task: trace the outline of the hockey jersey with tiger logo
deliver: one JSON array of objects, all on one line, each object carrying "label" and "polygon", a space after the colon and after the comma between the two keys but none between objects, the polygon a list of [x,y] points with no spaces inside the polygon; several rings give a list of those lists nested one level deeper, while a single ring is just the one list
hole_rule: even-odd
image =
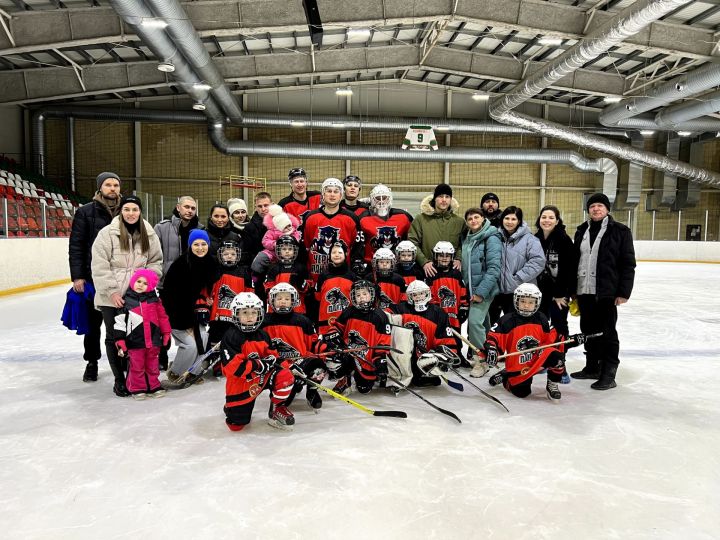
[{"label": "hockey jersey with tiger logo", "polygon": [[380,290],[379,307],[384,310],[390,310],[396,305],[405,299],[406,285],[404,279],[398,274],[394,272],[388,276],[376,276],[375,281]]},{"label": "hockey jersey with tiger logo", "polygon": [[276,355],[281,359],[291,361],[311,355],[316,350],[318,338],[312,323],[306,316],[296,313],[279,313],[275,312],[265,316],[262,328],[270,338],[270,345],[277,351]]},{"label": "hockey jersey with tiger logo", "polygon": [[[305,296],[310,288],[310,283],[307,278],[307,273],[305,265],[299,261],[295,261],[292,265],[286,265],[279,262],[273,265],[269,268],[265,278],[264,287],[266,294],[268,298],[270,289],[279,283],[288,283],[294,287],[298,292],[300,304],[292,310],[296,313],[306,314],[305,301]],[[267,313],[273,313],[272,307],[268,302],[267,309]]]},{"label": "hockey jersey with tiger logo", "polygon": [[309,212],[301,228],[302,234],[302,240],[307,252],[308,275],[311,282],[316,283],[320,275],[326,271],[329,265],[329,256],[333,244],[339,240],[343,241],[348,246],[349,252],[348,257],[351,262],[360,259],[362,255],[362,235],[357,217],[350,212],[340,209],[336,214],[327,214],[322,208]]},{"label": "hockey jersey with tiger logo", "polygon": [[378,307],[368,312],[364,312],[353,306],[347,309],[332,323],[338,329],[349,349],[362,349],[353,356],[357,374],[367,381],[374,381],[378,378],[375,373],[375,361],[387,354],[386,351],[372,349],[374,346],[391,346],[391,325],[387,314]]},{"label": "hockey jersey with tiger logo", "polygon": [[239,266],[231,270],[224,269],[222,274],[213,286],[211,295],[213,299],[210,314],[210,321],[218,320],[228,322],[233,322],[232,312],[230,305],[235,296],[241,292],[254,292],[251,277],[246,266]]},{"label": "hockey jersey with tiger logo", "polygon": [[468,305],[468,293],[463,280],[461,272],[455,269],[450,269],[445,271],[438,271],[435,276],[429,277],[425,280],[431,290],[432,296],[431,303],[436,304],[444,310],[448,315],[450,323],[453,328],[458,329],[461,325],[459,318],[460,309],[467,309]]},{"label": "hockey jersey with tiger logo", "polygon": [[317,283],[315,295],[319,304],[318,325],[318,329],[321,333],[345,310],[350,306],[350,291],[353,283],[360,278],[353,272],[349,270],[347,264],[343,264],[339,266],[330,265],[325,273],[320,276]]},{"label": "hockey jersey with tiger logo", "polygon": [[369,211],[362,213],[359,218],[360,228],[363,234],[365,240],[364,253],[363,257],[365,262],[370,264],[374,253],[380,248],[387,248],[394,252],[396,247],[399,242],[406,239],[413,220],[412,216],[403,210],[391,208],[387,217],[381,217],[376,215]]}]

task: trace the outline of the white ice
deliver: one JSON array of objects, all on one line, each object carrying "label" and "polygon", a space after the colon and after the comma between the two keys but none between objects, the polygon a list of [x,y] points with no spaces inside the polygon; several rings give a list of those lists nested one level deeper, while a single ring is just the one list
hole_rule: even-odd
[{"label": "white ice", "polygon": [[[223,381],[216,380],[154,400],[140,402],[113,396],[110,370],[103,359],[98,383],[82,383],[82,338],[62,327],[59,321],[66,286],[0,299],[0,539],[208,538],[271,539],[317,538],[370,539],[564,538],[699,539],[720,537],[720,393],[717,382],[720,329],[717,288],[720,281],[720,265],[641,263],[632,299],[620,309],[621,364],[617,389],[605,392],[590,390],[588,380],[562,385],[562,402],[554,406],[545,397],[543,375],[535,381],[533,395],[523,401],[487,384],[487,379],[473,380],[510,407],[509,415],[467,385],[464,394],[447,388],[422,389],[421,394],[462,417],[461,426],[407,393],[396,398],[383,391],[353,398],[373,408],[406,410],[408,419],[375,418],[325,396],[320,414],[314,414],[300,398],[294,406],[297,424],[293,433],[279,432],[266,424],[268,395],[259,398],[250,427],[233,434],[223,424]],[[582,353],[576,348],[567,355],[571,371],[582,367]]]}]

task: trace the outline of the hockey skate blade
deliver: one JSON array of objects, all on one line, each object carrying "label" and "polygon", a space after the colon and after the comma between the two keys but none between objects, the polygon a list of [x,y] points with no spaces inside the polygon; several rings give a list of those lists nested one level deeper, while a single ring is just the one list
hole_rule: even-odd
[{"label": "hockey skate blade", "polygon": [[279,430],[284,431],[293,431],[293,429],[294,425],[290,425],[284,424],[277,422],[272,419],[268,419],[267,423],[272,427]]}]

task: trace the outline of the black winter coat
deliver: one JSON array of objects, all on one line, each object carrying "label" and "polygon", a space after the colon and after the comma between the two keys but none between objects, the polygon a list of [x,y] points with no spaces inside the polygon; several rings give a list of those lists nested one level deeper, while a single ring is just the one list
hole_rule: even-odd
[{"label": "black winter coat", "polygon": [[534,235],[540,240],[546,259],[546,267],[538,278],[538,285],[544,297],[553,298],[567,298],[575,294],[577,278],[578,261],[572,239],[567,234],[564,224],[558,224],[546,240],[541,229]]},{"label": "black winter coat", "polygon": [[208,220],[206,231],[210,238],[209,252],[207,253],[215,260],[217,260],[217,252],[224,242],[235,241],[241,250],[241,264],[247,264],[247,258],[249,254],[245,252],[242,239],[230,222],[222,229],[213,224],[211,220]]},{"label": "black winter coat", "polygon": [[[633,288],[636,263],[633,241],[630,229],[624,225],[615,221],[612,217],[608,216],[607,229],[601,240],[596,271],[596,296],[614,298],[619,297],[629,299]],[[580,247],[584,234],[590,224],[586,222],[578,226],[574,239],[576,257],[580,257]]]},{"label": "black winter coat", "polygon": [[256,211],[244,229],[243,234],[244,249],[250,254],[252,260],[256,254],[263,250],[262,240],[267,229],[263,223],[263,219]]},{"label": "black winter coat", "polygon": [[196,320],[195,310],[197,301],[203,292],[209,295],[212,290],[212,285],[217,273],[217,267],[214,259],[209,254],[201,259],[188,251],[186,255],[179,257],[170,267],[164,279],[163,287],[159,293],[166,312],[169,318],[171,327],[176,330],[192,328],[196,325]]},{"label": "black winter coat", "polygon": [[91,256],[92,246],[100,230],[109,225],[113,217],[106,206],[94,200],[78,208],[73,219],[69,243],[69,259],[71,280],[83,279],[92,283],[91,264]]}]

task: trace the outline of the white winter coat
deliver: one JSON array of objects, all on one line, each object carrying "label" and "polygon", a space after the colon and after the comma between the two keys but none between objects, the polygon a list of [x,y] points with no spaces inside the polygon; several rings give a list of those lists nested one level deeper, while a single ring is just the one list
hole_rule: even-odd
[{"label": "white winter coat", "polygon": [[123,252],[120,247],[120,223],[121,216],[116,216],[109,225],[101,230],[92,246],[92,257],[91,268],[93,280],[96,291],[94,303],[96,307],[105,306],[115,307],[110,296],[114,293],[124,295],[128,287],[131,276],[139,268],[151,269],[160,277],[162,273],[163,256],[160,241],[149,222],[143,220],[148,236],[150,246],[147,254],[142,254],[139,240],[135,246],[130,236],[130,252]]}]

